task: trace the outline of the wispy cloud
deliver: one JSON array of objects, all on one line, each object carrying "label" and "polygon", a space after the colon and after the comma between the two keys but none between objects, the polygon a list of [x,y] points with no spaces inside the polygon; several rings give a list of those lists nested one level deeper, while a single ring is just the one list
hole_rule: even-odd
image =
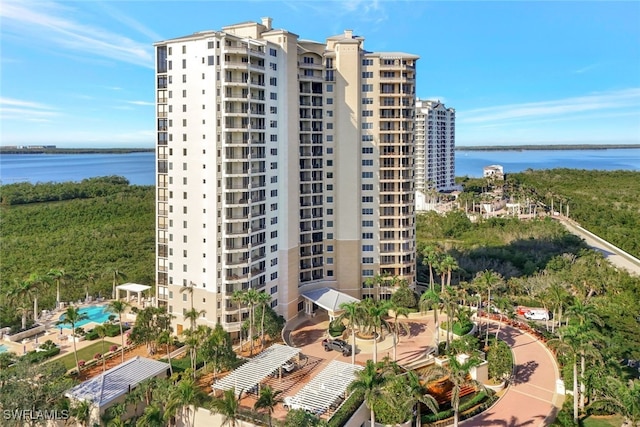
[{"label": "wispy cloud", "polygon": [[595,63],[578,69],[573,71],[574,74],[582,74],[592,70],[600,66],[600,64],[599,63]]},{"label": "wispy cloud", "polygon": [[598,93],[582,96],[556,100],[498,106],[457,112],[458,123],[475,124],[490,124],[496,122],[501,122],[518,120],[550,118],[556,119],[567,116],[597,111],[603,112],[615,110],[619,111],[633,109],[640,117],[640,88],[632,88],[623,90]]},{"label": "wispy cloud", "polygon": [[152,102],[137,100],[133,100],[135,101],[125,101],[126,103],[134,105],[143,106],[154,106],[156,105]]},{"label": "wispy cloud", "polygon": [[60,115],[55,109],[45,104],[11,98],[0,97],[0,117],[4,120],[10,120],[35,121],[40,122],[49,121],[50,118]]},{"label": "wispy cloud", "polygon": [[69,6],[47,1],[43,2],[21,2],[4,0],[0,11],[0,16],[3,20],[3,32],[9,29],[26,40],[51,45],[56,45],[60,48],[85,55],[102,57],[151,68],[153,67],[153,50],[147,43],[141,43],[116,33],[99,27],[83,24],[73,17],[75,10]]}]

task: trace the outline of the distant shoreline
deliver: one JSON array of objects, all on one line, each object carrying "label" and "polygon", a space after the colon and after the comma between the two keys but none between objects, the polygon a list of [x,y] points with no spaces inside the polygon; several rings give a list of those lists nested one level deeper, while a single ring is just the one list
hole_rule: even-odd
[{"label": "distant shoreline", "polygon": [[618,149],[635,149],[640,148],[640,144],[580,144],[572,145],[574,144],[565,145],[560,144],[556,145],[520,145],[516,146],[512,145],[496,146],[456,146],[456,151],[518,151],[551,150],[595,150]]},{"label": "distant shoreline", "polygon": [[10,148],[0,147],[0,154],[127,154],[145,152],[154,152],[156,148],[32,148],[34,149],[26,148]]}]

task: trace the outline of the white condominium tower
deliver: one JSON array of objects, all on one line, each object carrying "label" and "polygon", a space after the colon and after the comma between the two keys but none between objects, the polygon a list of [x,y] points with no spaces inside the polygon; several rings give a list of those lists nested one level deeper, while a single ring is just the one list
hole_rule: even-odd
[{"label": "white condominium tower", "polygon": [[416,190],[426,193],[430,190],[441,191],[450,191],[456,189],[455,180],[455,110],[451,108],[446,108],[444,104],[439,101],[425,100],[416,100],[415,152],[415,182]]},{"label": "white condominium tower", "polygon": [[364,39],[349,32],[328,38],[325,43],[304,40],[289,31],[272,28],[270,17],[259,22],[247,22],[156,43],[157,163],[157,302],[175,315],[175,333],[179,333],[190,324],[184,315],[193,308],[202,312],[196,323],[212,326],[218,322],[231,333],[238,332],[248,313],[233,300],[233,292],[252,288],[271,296],[271,306],[287,319],[315,309],[313,298],[305,294],[327,287],[358,298],[378,292],[363,285],[367,279],[381,273],[415,282],[414,129],[416,55],[395,52],[371,52],[364,50]]}]

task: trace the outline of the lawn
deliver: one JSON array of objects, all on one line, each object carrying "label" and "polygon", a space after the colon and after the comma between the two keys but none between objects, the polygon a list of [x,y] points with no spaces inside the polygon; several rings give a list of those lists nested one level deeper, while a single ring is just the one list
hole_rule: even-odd
[{"label": "lawn", "polygon": [[[84,348],[78,350],[78,361],[83,360],[87,362],[93,359],[93,356],[97,353],[102,353],[102,341],[94,343]],[[71,347],[71,351],[69,354],[54,360],[57,362],[62,362],[67,370],[75,367],[75,360],[73,350]],[[104,347],[107,352],[109,348],[113,343],[105,341]]]},{"label": "lawn", "polygon": [[610,416],[590,416],[582,420],[582,425],[585,427],[617,427],[621,426],[624,420],[622,416],[616,415]]}]

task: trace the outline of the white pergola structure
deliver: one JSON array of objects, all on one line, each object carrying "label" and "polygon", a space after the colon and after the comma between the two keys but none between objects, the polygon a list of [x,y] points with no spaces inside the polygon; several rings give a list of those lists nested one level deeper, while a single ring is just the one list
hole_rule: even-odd
[{"label": "white pergola structure", "polygon": [[126,291],[126,300],[128,303],[131,299],[131,294],[132,292],[137,294],[137,300],[139,304],[142,300],[142,293],[147,290],[151,289],[151,286],[133,283],[125,283],[127,284],[117,285],[116,288],[116,295],[119,300],[120,291]]},{"label": "white pergola structure", "polygon": [[300,349],[279,344],[273,344],[273,345],[245,363],[222,379],[215,382],[212,386],[212,390],[226,390],[234,388],[236,396],[253,389],[258,387],[261,382],[270,375],[278,371],[284,363],[299,355]]},{"label": "white pergola structure", "polygon": [[299,391],[293,396],[288,396],[284,398],[284,403],[290,409],[301,409],[319,416],[332,407],[336,408],[341,400],[346,399],[346,392],[349,385],[355,379],[357,372],[363,370],[363,366],[355,365],[337,360],[333,360],[317,375]]},{"label": "white pergola structure", "polygon": [[331,322],[344,310],[339,307],[344,303],[358,302],[359,300],[347,294],[328,287],[324,287],[318,289],[305,292],[301,294],[305,301],[305,314],[313,315],[313,305],[315,304],[327,311]]}]

